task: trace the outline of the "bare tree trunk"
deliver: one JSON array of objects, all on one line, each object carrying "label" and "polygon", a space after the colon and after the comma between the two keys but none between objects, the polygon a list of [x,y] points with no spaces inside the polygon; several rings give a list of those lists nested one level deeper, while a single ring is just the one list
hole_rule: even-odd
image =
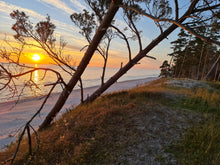
[{"label": "bare tree trunk", "polygon": [[101,79],[101,85],[105,84],[104,83],[105,74],[107,62],[107,57],[104,58],[104,62],[103,69]]},{"label": "bare tree trunk", "polygon": [[79,80],[80,83],[79,87],[80,85],[81,95],[81,103],[83,103],[84,99],[84,94],[83,85],[81,77]]},{"label": "bare tree trunk", "polygon": [[175,68],[174,73],[174,77],[177,78],[178,72],[178,65],[176,63],[174,70]]},{"label": "bare tree trunk", "polygon": [[186,47],[185,53],[183,59],[182,63],[181,64],[180,70],[178,76],[179,79],[182,72],[182,69],[185,62],[186,57],[188,50],[188,49],[191,39],[192,36],[190,36],[190,38]]},{"label": "bare tree trunk", "polygon": [[112,2],[102,22],[92,40],[87,50],[84,55],[84,56],[79,65],[75,73],[72,77],[67,85],[60,95],[56,103],[43,122],[40,126],[39,129],[40,130],[46,127],[51,123],[53,119],[62,108],[66,101],[69,95],[72,91],[78,81],[83,73],[85,69],[89,63],[102,38],[106,32],[119,8],[119,6],[118,5],[122,3],[122,0],[113,1]]},{"label": "bare tree trunk", "polygon": [[208,73],[207,74],[205,78],[207,80],[215,70],[215,69],[217,65],[220,61],[220,54],[219,56],[212,66]]},{"label": "bare tree trunk", "polygon": [[204,51],[205,43],[203,43],[202,50],[201,51],[200,58],[197,71],[197,78],[198,80],[202,78],[199,78],[200,72],[200,68],[202,60],[202,58]]},{"label": "bare tree trunk", "polygon": [[203,69],[202,76],[202,80],[206,79],[204,78],[206,67],[207,60],[208,52],[208,44],[207,47],[205,59]]},{"label": "bare tree trunk", "polygon": [[218,62],[215,73],[214,81],[217,81],[217,77],[219,65],[219,64]]},{"label": "bare tree trunk", "polygon": [[108,54],[111,41],[110,37],[109,39],[108,37],[108,42],[105,54],[105,56],[103,56],[104,60],[103,70],[101,78],[101,85],[104,84],[105,75],[107,63],[108,58]]}]

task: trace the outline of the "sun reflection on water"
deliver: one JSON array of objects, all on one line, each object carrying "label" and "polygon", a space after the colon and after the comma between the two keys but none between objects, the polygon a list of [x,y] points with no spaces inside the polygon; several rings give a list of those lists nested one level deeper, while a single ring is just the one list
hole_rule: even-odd
[{"label": "sun reflection on water", "polygon": [[[34,81],[37,85],[39,82],[39,74],[38,70],[35,70],[34,73]],[[38,66],[39,65],[35,64],[35,68],[38,68]]]},{"label": "sun reflection on water", "polygon": [[[35,70],[33,74],[33,80],[35,84],[36,85],[32,86],[32,92],[34,96],[40,96],[41,94],[40,84],[39,79],[39,70]],[[38,65],[36,64],[35,63],[34,68],[38,68]]]}]

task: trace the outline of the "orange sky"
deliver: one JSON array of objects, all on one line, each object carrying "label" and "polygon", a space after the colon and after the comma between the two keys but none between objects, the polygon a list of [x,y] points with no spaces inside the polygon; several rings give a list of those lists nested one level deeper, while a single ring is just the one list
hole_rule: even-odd
[{"label": "orange sky", "polygon": [[[64,54],[72,56],[73,62],[77,65],[83,57],[84,51],[80,52],[81,48],[88,44],[83,36],[79,33],[80,29],[75,26],[72,22],[69,17],[72,13],[77,12],[81,12],[86,6],[83,2],[78,0],[74,1],[68,1],[62,2],[58,0],[49,0],[51,1],[43,0],[45,3],[39,3],[39,1],[25,0],[16,0],[10,1],[4,0],[0,2],[0,46],[1,48],[5,47],[7,50],[11,50],[5,44],[3,40],[1,40],[5,38],[5,34],[7,34],[7,38],[11,41],[10,44],[16,47],[18,46],[16,42],[14,42],[13,36],[15,33],[10,29],[15,22],[15,21],[11,19],[9,15],[13,10],[17,9],[25,12],[29,16],[31,22],[33,22],[33,26],[38,22],[44,20],[47,14],[51,15],[51,20],[56,26],[55,34],[58,42],[61,35],[66,42],[67,40],[67,45],[64,50]],[[121,63],[126,64],[128,60],[128,51],[126,45],[124,41],[119,39],[114,39],[110,46],[110,50],[108,63],[107,67],[119,68],[121,67]],[[134,66],[137,68],[155,69],[159,69],[159,67],[166,58],[169,51],[168,41],[167,40],[151,51],[148,55],[158,58],[155,60],[145,58],[140,61],[141,64]],[[48,58],[48,57],[44,51],[39,49],[29,47],[25,49],[21,58],[21,63],[37,63],[48,64],[52,63],[52,60]],[[143,46],[144,47],[152,41],[157,36],[157,32],[161,33],[153,23],[145,20],[139,22],[139,27],[142,32],[142,36]],[[99,55],[95,54],[90,62],[89,66],[103,67],[103,58]],[[130,45],[132,49],[132,58],[139,52],[138,47],[137,41],[132,41]],[[116,18],[116,23],[118,27],[122,29],[127,26],[119,14]],[[32,61],[32,55],[38,53],[42,58],[38,61]],[[130,33],[127,34],[129,37]],[[1,58],[0,62],[3,61]],[[50,6],[48,9],[48,5]]]},{"label": "orange sky", "polygon": [[[34,47],[26,47],[23,52],[20,58],[20,62],[22,63],[33,64],[54,64],[53,60],[46,54],[46,52],[41,49]],[[126,49],[124,50],[118,50],[120,51],[114,50],[110,50],[109,53],[109,57],[107,65],[107,67],[117,68],[121,68],[121,64],[122,62],[124,66],[128,61],[128,57]],[[65,55],[70,55],[71,59],[71,63],[74,65],[78,65],[85,52],[86,51],[81,51],[76,48],[69,46],[65,47],[63,53]],[[158,69],[161,63],[158,61],[146,58],[141,61],[141,64],[134,66],[137,68]],[[103,57],[96,52],[91,60],[88,66],[103,67]],[[19,44],[11,37],[13,36],[9,36],[7,40],[8,40],[11,46],[19,48]],[[4,42],[6,41],[1,40],[0,42],[2,47],[6,48],[9,52],[12,50],[9,45]],[[36,61],[32,59],[32,58],[34,54],[38,54],[40,56],[40,60]],[[0,59],[0,61],[4,62],[8,62],[7,61]],[[13,59],[16,60],[16,57]]]}]

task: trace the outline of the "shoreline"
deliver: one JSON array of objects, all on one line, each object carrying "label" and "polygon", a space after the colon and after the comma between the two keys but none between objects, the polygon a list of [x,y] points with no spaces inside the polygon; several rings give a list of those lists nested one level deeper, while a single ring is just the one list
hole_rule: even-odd
[{"label": "shoreline", "polygon": [[[26,97],[19,99],[18,103],[20,103],[33,100],[36,99],[45,99],[43,98],[47,96],[46,95],[43,95],[39,96],[34,96]],[[149,77],[145,78],[137,79],[127,80],[116,82],[116,84],[124,83],[128,83],[136,81],[144,81],[149,78],[158,78],[156,77]],[[1,105],[8,104],[16,103],[18,101],[16,100],[8,100],[10,101],[5,101],[1,102],[0,100],[0,108],[1,106]],[[98,85],[94,86],[92,86],[83,88],[84,90],[89,89],[97,88],[100,86]],[[58,95],[62,92],[54,92],[54,93],[52,92],[50,96],[57,95]],[[73,89],[73,91],[80,91],[80,87],[79,89]]]},{"label": "shoreline", "polygon": [[[13,141],[15,141],[17,135],[19,131],[18,131],[32,116],[38,109],[40,105],[41,105],[43,101],[45,96],[41,96],[37,97],[33,97],[19,100],[15,107],[16,101],[9,101],[0,103],[0,108],[1,106],[0,113],[0,151]],[[148,77],[143,79],[129,80],[117,82],[104,92],[104,94],[133,88],[137,86],[142,85],[149,83],[154,80],[158,79],[160,77]],[[35,128],[39,126],[49,112],[51,108],[55,103],[60,93],[52,93],[44,107],[41,112],[32,122],[32,126]],[[76,106],[80,103],[80,99],[81,93],[80,89],[73,90],[59,114],[58,117],[60,116],[68,110]],[[90,94],[94,92],[99,86],[90,87],[84,88],[84,99]]]}]

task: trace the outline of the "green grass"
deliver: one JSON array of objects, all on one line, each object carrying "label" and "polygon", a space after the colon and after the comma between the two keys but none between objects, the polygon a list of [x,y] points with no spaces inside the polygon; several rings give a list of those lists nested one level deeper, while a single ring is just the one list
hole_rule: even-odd
[{"label": "green grass", "polygon": [[[141,132],[138,132],[133,125],[133,120],[140,115],[147,115],[146,110],[149,104],[150,106],[158,104],[169,106],[179,110],[186,110],[192,113],[197,113],[203,120],[187,130],[182,140],[169,147],[168,151],[173,153],[177,158],[179,163],[185,165],[218,165],[220,158],[220,91],[219,83],[209,83],[212,89],[197,88],[191,89],[181,88],[166,86],[164,82],[167,79],[159,79],[144,87],[139,87],[129,91],[123,91],[106,95],[98,99],[93,103],[80,106],[67,113],[50,127],[40,133],[41,142],[39,151],[32,161],[32,165],[45,164],[43,165],[56,164],[116,164],[117,156],[125,152],[128,145],[136,145]],[[27,141],[23,141],[20,150],[16,159],[15,164],[24,164],[26,161],[26,156],[28,152]],[[0,162],[9,158],[15,150],[15,146],[11,145],[7,151],[0,153]],[[164,159],[159,154],[158,159]],[[33,144],[35,142],[33,137]]]},{"label": "green grass", "polygon": [[186,109],[191,111],[195,111],[203,116],[203,120],[200,124],[196,125],[188,130],[183,140],[179,144],[171,146],[171,150],[175,155],[178,159],[180,164],[187,165],[220,165],[220,92],[219,83],[210,82],[208,84],[213,88],[209,89],[203,88],[198,88],[188,89],[182,90],[182,94],[187,94],[181,98],[175,106],[176,107]]}]

